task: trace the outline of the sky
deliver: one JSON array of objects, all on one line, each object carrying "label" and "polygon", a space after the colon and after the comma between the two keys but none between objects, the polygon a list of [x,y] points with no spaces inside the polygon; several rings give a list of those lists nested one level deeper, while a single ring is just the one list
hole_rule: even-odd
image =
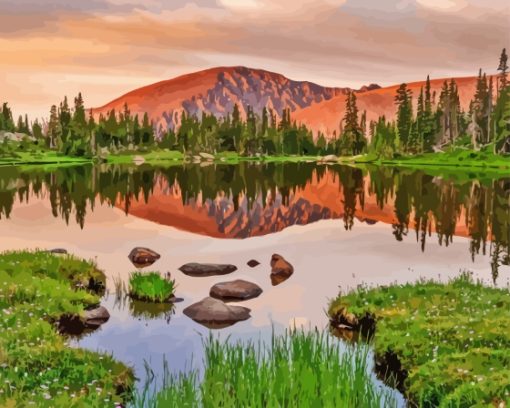
[{"label": "sky", "polygon": [[510,48],[510,1],[504,0],[168,0],[0,0],[0,101],[8,101],[16,115],[28,113],[31,118],[47,117],[51,104],[57,104],[67,94],[71,99],[81,90],[87,106],[99,106],[135,88],[210,67],[240,65],[277,72],[297,80],[307,80],[328,86],[357,87],[371,83],[387,85],[424,79],[428,73],[432,77],[475,76],[479,68],[494,74],[502,47]]}]

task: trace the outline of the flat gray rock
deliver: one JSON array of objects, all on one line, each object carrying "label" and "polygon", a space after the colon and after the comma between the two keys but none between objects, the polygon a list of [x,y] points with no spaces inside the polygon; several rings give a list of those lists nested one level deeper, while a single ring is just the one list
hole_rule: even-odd
[{"label": "flat gray rock", "polygon": [[263,291],[257,284],[243,280],[233,280],[235,281],[216,283],[210,290],[210,296],[225,301],[241,301],[251,299],[259,296]]},{"label": "flat gray rock", "polygon": [[208,297],[200,301],[189,306],[183,310],[184,314],[193,320],[210,328],[218,328],[227,327],[237,322],[247,320],[250,316],[250,309],[239,306],[231,306],[226,304],[220,300]]},{"label": "flat gray rock", "polygon": [[219,275],[224,275],[229,274],[237,270],[237,268],[235,265],[227,264],[219,264],[197,263],[187,263],[179,268],[180,271],[189,276],[198,277],[205,277]]}]

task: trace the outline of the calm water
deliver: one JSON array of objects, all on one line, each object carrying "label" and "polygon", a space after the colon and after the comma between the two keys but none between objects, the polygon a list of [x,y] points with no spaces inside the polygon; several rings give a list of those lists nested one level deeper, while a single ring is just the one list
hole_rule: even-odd
[{"label": "calm water", "polygon": [[[417,280],[419,276],[446,280],[467,268],[489,284],[507,285],[510,277],[510,178],[495,178],[485,174],[440,176],[420,171],[375,167],[362,170],[338,165],[328,166],[312,163],[259,165],[245,163],[237,165],[177,165],[169,167],[133,166],[85,166],[51,170],[0,167],[0,249],[64,247],[79,256],[95,259],[108,276],[108,287],[113,290],[113,277],[126,280],[133,268],[126,256],[134,246],[148,246],[163,255],[150,269],[170,272],[178,283],[177,295],[185,299],[172,310],[153,310],[143,305],[117,301],[112,293],[103,301],[113,317],[97,332],[74,342],[80,346],[112,352],[116,357],[133,365],[142,379],[144,360],[150,361],[157,372],[165,355],[174,371],[200,365],[202,337],[210,331],[182,315],[182,309],[208,295],[209,288],[217,282],[240,278],[258,283],[265,291],[260,297],[244,303],[252,310],[252,319],[214,333],[233,339],[265,339],[273,330],[282,331],[295,325],[327,327],[326,307],[329,298],[360,284],[376,285]],[[193,262],[234,262],[240,269],[230,276],[194,278],[183,275],[177,269],[182,263]],[[289,280],[276,287],[271,286],[269,262],[272,253],[279,253],[293,264],[296,272]],[[262,264],[252,270],[245,263],[253,257]]]}]

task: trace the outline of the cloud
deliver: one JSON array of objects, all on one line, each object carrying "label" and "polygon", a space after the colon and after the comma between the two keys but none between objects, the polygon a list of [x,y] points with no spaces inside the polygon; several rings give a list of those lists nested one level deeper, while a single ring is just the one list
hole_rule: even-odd
[{"label": "cloud", "polygon": [[[374,82],[385,84],[422,79],[428,74],[438,76],[475,74],[478,68],[494,70],[501,48],[510,46],[510,11],[506,0],[205,0],[198,1],[180,0],[92,0],[85,2],[66,0],[18,0],[14,2],[0,2],[0,76],[17,71],[27,76],[17,87],[32,86],[37,73],[44,71],[46,80],[65,77],[54,89],[54,98],[59,97],[68,89],[81,89],[90,99],[105,102],[121,93],[152,79],[162,79],[216,65],[245,65],[279,71],[294,79],[307,79],[327,85],[354,86]],[[113,80],[107,94],[84,78],[103,81],[110,76]],[[12,92],[12,83],[5,97],[24,104],[28,103]]]}]

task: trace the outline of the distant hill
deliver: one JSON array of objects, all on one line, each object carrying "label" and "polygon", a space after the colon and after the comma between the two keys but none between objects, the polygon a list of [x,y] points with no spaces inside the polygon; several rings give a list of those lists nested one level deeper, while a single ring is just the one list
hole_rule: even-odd
[{"label": "distant hill", "polygon": [[292,112],[305,108],[313,104],[323,102],[347,93],[348,88],[330,88],[304,81],[293,81],[279,74],[262,70],[243,67],[219,67],[182,76],[134,90],[93,111],[96,115],[100,113],[105,114],[112,109],[120,112],[126,102],[131,112],[141,114],[148,112],[151,118],[157,126],[158,130],[172,128],[179,124],[181,114],[184,109],[190,114],[200,116],[202,112],[212,113],[219,117],[224,116],[232,111],[234,104],[238,104],[243,115],[250,105],[259,115],[264,107],[273,108],[280,117],[284,108],[290,108]]},{"label": "distant hill", "polygon": [[[273,109],[280,118],[284,108],[290,108],[293,120],[306,125],[313,130],[316,135],[319,130],[331,137],[338,132],[340,122],[344,115],[345,105],[345,96],[351,88],[339,88],[325,87],[306,81],[294,81],[280,74],[258,69],[239,67],[219,67],[185,75],[134,90],[116,99],[101,107],[93,109],[94,115],[105,114],[110,110],[122,111],[126,102],[132,113],[142,115],[147,112],[160,132],[179,125],[181,114],[184,110],[190,114],[200,117],[203,112],[223,117],[232,112],[234,105],[238,104],[243,116],[250,105],[259,116],[264,107]],[[394,98],[398,85],[382,88],[374,83],[356,90],[360,112],[366,110],[368,120],[376,120],[381,114],[392,120],[396,112]],[[476,77],[455,78],[458,86],[461,105],[466,111],[475,92]],[[421,87],[425,85],[424,81],[407,84],[412,92],[415,104]],[[444,79],[432,79],[431,86],[437,101]]]},{"label": "distant hill", "polygon": [[[316,132],[320,131],[330,136],[336,131],[338,133],[340,122],[344,116],[345,110],[345,95],[339,95],[329,100],[309,106],[294,113],[292,117],[299,123],[303,123]],[[382,115],[391,120],[395,119],[396,109],[394,100],[399,84],[387,87],[369,90],[357,94],[357,105],[360,112],[367,111],[367,121],[376,120]],[[468,110],[470,102],[475,94],[477,77],[454,78],[458,88],[460,102],[462,109]],[[437,104],[442,86],[445,80],[450,80],[450,78],[431,79],[431,92],[435,95],[434,99]],[[425,86],[425,81],[408,83],[408,87],[411,91],[413,95],[413,101],[415,110],[418,96],[420,92],[420,88]]]}]

